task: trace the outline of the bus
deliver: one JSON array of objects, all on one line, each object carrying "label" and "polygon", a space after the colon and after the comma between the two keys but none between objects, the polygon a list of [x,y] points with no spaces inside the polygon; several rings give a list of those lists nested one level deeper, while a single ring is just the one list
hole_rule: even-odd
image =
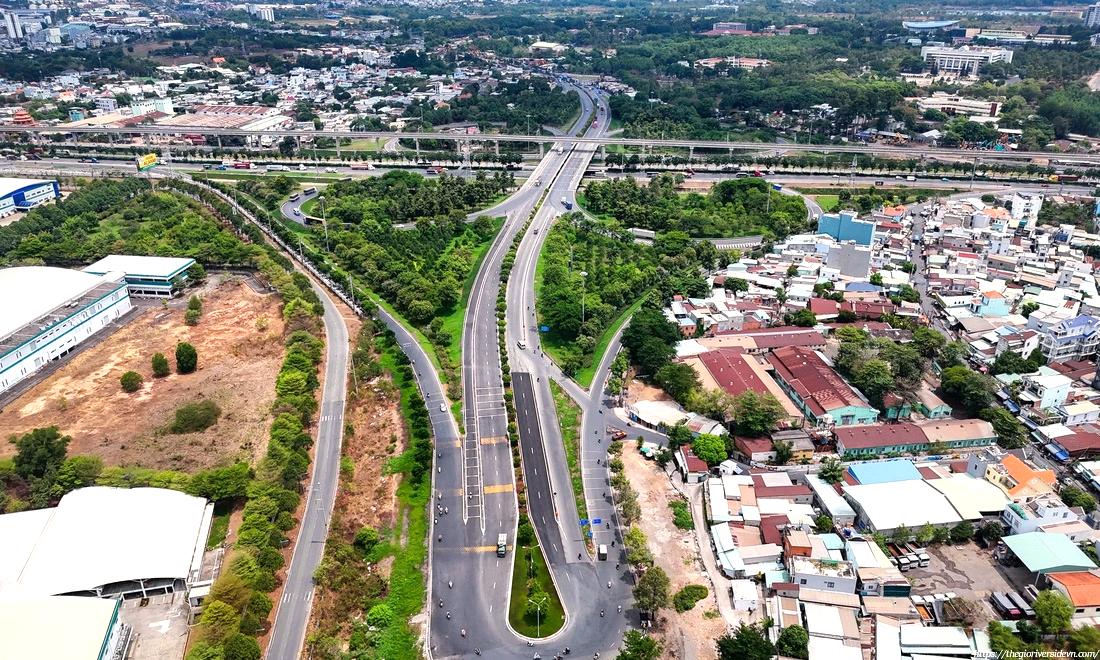
[{"label": "bus", "polygon": [[315,187],[311,187],[304,189],[303,194],[303,195],[307,196],[311,196],[317,192],[317,188]]},{"label": "bus", "polygon": [[269,164],[265,167],[267,172],[275,172],[286,171],[288,170],[287,166],[283,165],[275,164]]},{"label": "bus", "polygon": [[369,163],[365,162],[355,162],[350,165],[350,170],[371,170],[375,169],[373,165]]},{"label": "bus", "polygon": [[990,602],[998,613],[1008,619],[1017,619],[1021,618],[1021,613],[1017,606],[1002,592],[993,592],[990,596]]},{"label": "bus", "polygon": [[294,193],[289,196],[289,200],[293,202],[299,200],[301,196],[300,193]]},{"label": "bus", "polygon": [[253,164],[251,162],[243,161],[233,162],[233,169],[243,169],[250,170],[254,168]]}]

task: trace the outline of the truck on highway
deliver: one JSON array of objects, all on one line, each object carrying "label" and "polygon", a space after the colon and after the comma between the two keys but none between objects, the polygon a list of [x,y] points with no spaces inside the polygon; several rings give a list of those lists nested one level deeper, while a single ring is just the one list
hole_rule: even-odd
[{"label": "truck on highway", "polygon": [[505,557],[507,553],[507,534],[503,533],[498,534],[497,548],[496,553],[498,557]]},{"label": "truck on highway", "polygon": [[1049,177],[1049,182],[1059,182],[1063,183],[1068,182],[1075,182],[1079,180],[1079,175],[1056,174]]},{"label": "truck on highway", "polygon": [[254,169],[254,165],[250,162],[246,161],[237,161],[232,164],[234,169],[240,169],[249,170]]},{"label": "truck on highway", "polygon": [[265,167],[267,172],[279,172],[288,170],[287,166],[283,165],[275,164],[269,164]]},{"label": "truck on highway", "polygon": [[350,170],[371,170],[375,169],[373,165],[369,163],[363,162],[355,162],[350,165]]}]

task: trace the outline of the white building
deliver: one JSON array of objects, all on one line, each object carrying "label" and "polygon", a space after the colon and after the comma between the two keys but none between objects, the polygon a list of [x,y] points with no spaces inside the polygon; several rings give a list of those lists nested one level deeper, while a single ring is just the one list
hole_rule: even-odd
[{"label": "white building", "polygon": [[965,98],[960,96],[947,94],[946,92],[934,92],[931,98],[922,98],[918,100],[918,106],[921,111],[938,110],[950,115],[962,115],[978,117],[995,117],[999,114],[1000,106],[999,102]]},{"label": "white building", "polygon": [[18,211],[26,211],[60,196],[58,182],[49,180],[38,180],[15,178],[0,178],[0,217],[10,215]]},{"label": "white building", "polygon": [[1056,523],[1076,521],[1077,517],[1057,496],[1047,495],[1025,504],[1009,503],[1001,515],[1001,519],[1007,529],[1007,534],[1021,534],[1037,531],[1040,526]]},{"label": "white building", "polygon": [[0,318],[0,392],[6,391],[52,360],[58,359],[113,320],[129,311],[132,307],[125,283],[120,274],[103,277],[66,269],[45,267],[17,267],[0,270],[0,306],[5,312]]},{"label": "white building", "polygon": [[998,62],[1012,62],[1013,51],[1001,48],[990,47],[964,46],[956,48],[933,46],[926,46],[921,48],[921,57],[926,63],[942,72],[950,72],[974,75],[978,74],[982,65]]},{"label": "white building", "polygon": [[1086,27],[1100,27],[1100,3],[1097,3],[1088,7],[1085,16],[1085,23]]},{"label": "white building", "polygon": [[170,298],[187,283],[187,271],[196,263],[194,259],[186,258],[138,256],[126,255],[110,255],[84,268],[82,272],[101,276],[111,273],[122,273],[129,288],[130,295],[136,297]]},{"label": "white building", "polygon": [[1033,228],[1036,224],[1038,215],[1044,200],[1043,193],[1015,192],[1012,201],[1011,216],[1014,220],[1018,221],[1020,225],[1029,228]]},{"label": "white building", "polygon": [[803,588],[814,589],[825,591],[852,594],[856,593],[857,577],[851,563],[846,561],[795,556],[789,559],[790,582]]}]

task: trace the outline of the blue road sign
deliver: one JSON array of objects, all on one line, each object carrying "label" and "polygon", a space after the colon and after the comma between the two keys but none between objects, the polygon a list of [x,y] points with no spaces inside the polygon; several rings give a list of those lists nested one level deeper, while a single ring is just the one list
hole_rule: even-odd
[{"label": "blue road sign", "polygon": [[583,526],[589,524],[589,520],[587,519],[580,519],[579,522],[580,526]]},{"label": "blue road sign", "polygon": [[541,325],[543,326],[540,326],[540,332],[548,332],[550,329],[550,327],[545,325]]},{"label": "blue road sign", "polygon": [[593,525],[598,525],[602,523],[602,519],[598,518],[596,518],[591,521]]},{"label": "blue road sign", "polygon": [[587,538],[591,538],[593,537],[593,533],[591,531],[586,534]]}]

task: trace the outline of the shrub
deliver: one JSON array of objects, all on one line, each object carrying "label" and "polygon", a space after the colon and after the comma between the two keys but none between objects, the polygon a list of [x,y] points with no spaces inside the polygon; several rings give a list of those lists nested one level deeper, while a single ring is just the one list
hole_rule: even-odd
[{"label": "shrub", "polygon": [[691,514],[686,501],[680,500],[675,500],[668,503],[669,508],[673,509],[674,524],[678,529],[685,530],[692,530],[694,527]]},{"label": "shrub", "polygon": [[194,372],[197,367],[197,352],[193,345],[186,342],[178,342],[175,354],[177,368],[177,372],[181,374],[188,374]]},{"label": "shrub", "polygon": [[709,593],[706,586],[695,584],[688,584],[673,596],[673,603],[677,612],[684,612],[693,608],[698,601],[706,597]]},{"label": "shrub", "polygon": [[369,553],[379,541],[379,535],[377,531],[370,527],[363,527],[355,534],[354,544],[358,547],[365,553]]},{"label": "shrub", "polygon": [[151,364],[154,377],[160,378],[169,375],[170,371],[170,365],[163,353],[158,352],[152,357]]},{"label": "shrub", "polygon": [[202,302],[200,298],[196,295],[192,295],[188,302],[188,307],[187,307],[189,311],[199,311],[201,314],[202,308]]},{"label": "shrub", "polygon": [[171,433],[180,434],[204,431],[215,424],[220,416],[221,410],[217,404],[210,400],[202,400],[202,401],[185,405],[176,410],[175,419],[169,428]]},{"label": "shrub", "polygon": [[134,371],[128,371],[121,376],[120,380],[122,388],[125,392],[132,393],[137,391],[142,387],[144,380],[142,375]]},{"label": "shrub", "polygon": [[185,313],[185,323],[190,326],[194,326],[198,324],[198,322],[201,317],[201,311],[197,310],[189,309]]}]

